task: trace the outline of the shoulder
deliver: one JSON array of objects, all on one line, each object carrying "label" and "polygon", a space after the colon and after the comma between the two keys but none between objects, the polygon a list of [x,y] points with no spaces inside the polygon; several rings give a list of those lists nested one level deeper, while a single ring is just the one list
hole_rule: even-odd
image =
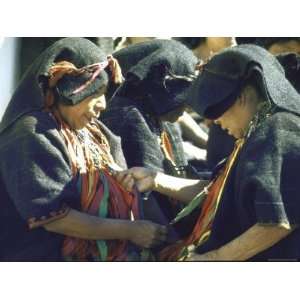
[{"label": "shoulder", "polygon": [[253,135],[254,136],[263,136],[267,134],[270,134],[275,135],[280,133],[289,132],[298,132],[300,127],[300,117],[294,114],[289,112],[282,111],[274,114],[266,119],[257,130]]},{"label": "shoulder", "polygon": [[55,148],[58,150],[65,152],[66,150],[63,139],[58,130],[58,126],[55,120],[50,113],[45,112],[41,111],[36,111],[25,115],[19,119],[9,128],[1,134],[0,139],[0,151],[3,152],[12,151],[16,152],[25,151],[38,151],[42,151],[42,149],[50,151]]},{"label": "shoulder", "polygon": [[300,118],[296,115],[286,112],[278,112],[271,116],[262,123],[246,142],[239,157],[238,170],[251,169],[254,173],[259,171],[260,172],[266,171],[271,168],[272,168],[275,173],[275,168],[280,169],[283,163],[294,161],[297,165],[300,158]]},{"label": "shoulder", "polygon": [[128,127],[133,128],[141,126],[145,126],[147,122],[144,113],[140,107],[134,101],[127,98],[121,97],[116,97],[112,99],[112,102],[108,104],[108,107],[101,119],[104,123],[106,125],[114,131],[117,129],[123,131],[123,129],[128,128]]},{"label": "shoulder", "polygon": [[50,113],[41,111],[37,111],[25,115],[16,121],[13,125],[9,131],[12,135],[12,133],[17,133],[17,137],[19,134],[24,135],[42,135],[48,133],[54,132],[58,132],[58,126],[55,120]]},{"label": "shoulder", "polygon": [[249,138],[246,143],[245,148],[250,148],[258,146],[263,146],[268,149],[279,147],[286,149],[290,147],[299,147],[300,145],[299,141],[300,135],[300,117],[292,113],[286,112],[278,112],[266,119]]}]

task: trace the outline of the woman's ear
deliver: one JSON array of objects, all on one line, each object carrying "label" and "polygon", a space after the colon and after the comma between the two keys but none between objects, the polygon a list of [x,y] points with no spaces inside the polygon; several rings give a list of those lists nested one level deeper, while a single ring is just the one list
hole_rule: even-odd
[{"label": "woman's ear", "polygon": [[248,95],[245,90],[244,88],[238,97],[237,102],[237,104],[242,108],[246,107],[248,100]]}]

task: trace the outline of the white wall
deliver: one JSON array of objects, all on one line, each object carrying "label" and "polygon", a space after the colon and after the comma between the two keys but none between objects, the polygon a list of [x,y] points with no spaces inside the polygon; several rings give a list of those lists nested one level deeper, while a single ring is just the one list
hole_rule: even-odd
[{"label": "white wall", "polygon": [[9,38],[0,38],[0,121],[2,116],[13,92],[15,87],[15,80],[17,73],[18,44],[19,40],[16,38],[11,37]]}]

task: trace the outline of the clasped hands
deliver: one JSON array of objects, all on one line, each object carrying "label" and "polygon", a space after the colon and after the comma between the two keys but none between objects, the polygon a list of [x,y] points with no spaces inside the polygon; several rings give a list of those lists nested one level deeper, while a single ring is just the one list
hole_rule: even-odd
[{"label": "clasped hands", "polygon": [[133,190],[135,186],[137,188],[139,192],[146,192],[155,189],[156,185],[155,178],[156,180],[157,173],[156,171],[142,167],[134,167],[132,168],[127,170],[121,171],[116,171],[114,174],[115,179],[129,192],[133,191]]}]

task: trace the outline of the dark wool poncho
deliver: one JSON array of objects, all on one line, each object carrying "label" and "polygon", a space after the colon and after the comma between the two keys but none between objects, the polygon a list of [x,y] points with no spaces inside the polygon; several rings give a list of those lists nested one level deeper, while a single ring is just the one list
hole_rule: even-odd
[{"label": "dark wool poncho", "polygon": [[[210,80],[210,87],[219,88],[219,92],[210,104],[204,89],[194,89],[201,101],[193,105],[201,113],[209,111],[210,106],[222,101],[222,95],[229,95],[228,91],[237,86],[237,82],[243,80],[243,75],[254,70],[261,81],[266,98],[276,110],[261,121],[246,141],[230,173],[216,213],[208,240],[197,249],[198,254],[217,249],[241,235],[255,224],[272,225],[300,226],[300,208],[298,175],[300,168],[300,96],[284,76],[283,70],[274,57],[263,49],[252,45],[243,45],[224,51],[212,59],[212,64],[207,65],[210,78],[201,77],[206,71],[198,78],[203,86],[206,80]],[[267,250],[258,254],[250,260],[300,260],[300,229],[296,228],[292,233]],[[213,83],[215,75],[217,81]],[[225,74],[227,69],[230,74]]]},{"label": "dark wool poncho", "polygon": [[[58,218],[67,213],[67,207],[78,209],[80,205],[80,193],[76,185],[76,178],[72,175],[70,158],[63,139],[59,132],[57,123],[49,113],[42,110],[44,104],[43,93],[39,83],[40,76],[45,76],[47,70],[58,57],[62,56],[81,66],[98,62],[102,55],[97,46],[84,39],[68,38],[56,43],[41,55],[25,75],[9,104],[0,126],[0,191],[1,195],[0,208],[0,260],[7,261],[58,261],[62,259],[61,250],[64,236],[59,234],[46,231],[42,226],[30,230],[28,224],[32,219],[36,223],[44,221],[48,218]],[[126,164],[121,150],[120,139],[113,135],[105,126],[100,124],[102,130],[109,142],[112,154],[119,165],[125,168]]]},{"label": "dark wool poncho", "polygon": [[[109,103],[108,108],[103,117],[103,121],[113,132],[122,138],[122,147],[128,166],[145,166],[169,174],[178,175],[165,157],[158,139],[162,130],[166,131],[169,135],[174,154],[176,166],[180,168],[188,166],[184,155],[181,134],[178,125],[165,122],[161,125],[158,124],[157,118],[161,115],[175,109],[180,105],[184,104],[185,86],[178,90],[166,89],[164,83],[165,77],[169,71],[176,75],[186,76],[193,75],[197,60],[189,49],[175,41],[158,40],[128,47],[117,52],[113,55],[119,62],[125,75],[125,81],[123,85]],[[157,193],[151,193],[149,201],[144,201],[145,217],[162,224],[167,224],[176,214],[178,207],[172,203],[164,196]],[[177,85],[181,88],[181,82]]]},{"label": "dark wool poncho", "polygon": [[[248,139],[243,148],[228,181],[212,227],[212,233],[208,241],[196,251],[202,253],[218,248],[236,238],[256,223],[265,224],[281,224],[300,225],[300,205],[298,197],[299,191],[298,175],[300,168],[300,118],[292,113],[284,112],[277,112],[266,120],[256,132]],[[293,233],[269,249],[252,258],[252,260],[269,260],[300,259],[300,232],[297,228]]]}]

